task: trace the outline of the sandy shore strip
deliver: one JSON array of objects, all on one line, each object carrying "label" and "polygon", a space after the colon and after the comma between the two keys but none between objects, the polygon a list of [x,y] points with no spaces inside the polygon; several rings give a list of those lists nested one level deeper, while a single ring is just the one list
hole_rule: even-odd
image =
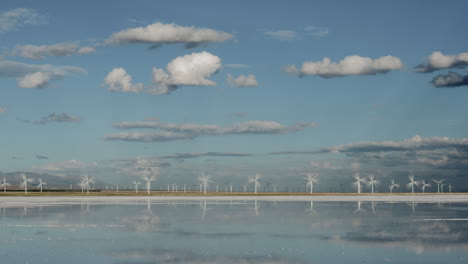
[{"label": "sandy shore strip", "polygon": [[190,202],[211,201],[268,201],[291,202],[296,201],[351,202],[361,201],[366,202],[406,202],[429,203],[466,202],[468,202],[468,194],[449,194],[439,195],[436,194],[432,195],[322,195],[305,196],[307,195],[269,196],[181,196],[90,196],[76,196],[72,197],[66,196],[61,196],[39,197],[35,196],[27,197],[23,196],[19,197],[0,197],[0,207],[29,206],[59,205],[80,204],[84,202],[95,204],[139,204],[151,202],[174,201],[186,201]]}]

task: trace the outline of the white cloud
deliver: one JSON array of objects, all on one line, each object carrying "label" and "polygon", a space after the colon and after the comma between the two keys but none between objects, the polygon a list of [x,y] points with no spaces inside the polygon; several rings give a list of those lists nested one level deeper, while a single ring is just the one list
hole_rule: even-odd
[{"label": "white cloud", "polygon": [[105,44],[124,45],[122,44],[139,43],[164,44],[183,43],[188,48],[192,48],[205,43],[223,42],[234,37],[232,35],[224,32],[206,28],[189,27],[172,24],[165,24],[157,22],[159,23],[151,24],[145,27],[139,27],[127,29],[113,34],[105,42]]},{"label": "white cloud", "polygon": [[435,76],[431,82],[432,85],[439,88],[442,87],[452,87],[467,86],[468,84],[468,75],[464,76],[461,75],[455,72],[450,72],[446,75],[442,74]]},{"label": "white cloud", "polygon": [[75,54],[85,54],[95,52],[95,49],[91,47],[81,47],[76,43],[59,43],[51,45],[42,45],[38,46],[34,45],[17,45],[9,55],[19,56],[31,59],[42,59],[49,56],[54,56],[58,57],[69,56]]},{"label": "white cloud", "polygon": [[243,76],[245,75],[239,75],[239,76],[235,78],[230,74],[227,75],[227,80],[228,84],[232,87],[244,88],[245,87],[254,87],[258,86],[258,84],[255,76],[253,75]]},{"label": "white cloud", "polygon": [[104,138],[108,140],[140,141],[145,142],[149,142],[153,141],[158,142],[191,139],[202,136],[216,136],[250,134],[285,134],[302,130],[308,127],[315,127],[315,123],[300,122],[293,126],[285,126],[273,121],[253,120],[234,124],[226,127],[217,125],[197,124],[189,124],[185,123],[179,124],[164,123],[152,121],[126,122],[114,123],[112,127],[123,129],[156,129],[161,131],[151,132],[138,132],[118,133],[107,135]]},{"label": "white cloud", "polygon": [[303,29],[305,30],[307,35],[310,35],[316,37],[323,37],[329,34],[329,29],[325,27],[313,26],[308,26]]},{"label": "white cloud", "polygon": [[116,68],[104,79],[104,84],[109,86],[108,90],[113,91],[117,91],[137,93],[164,94],[168,94],[177,89],[182,85],[197,86],[213,86],[217,84],[213,81],[208,79],[221,68],[221,59],[213,54],[204,51],[199,53],[194,53],[187,55],[178,57],[172,61],[167,65],[166,70],[158,68],[152,68],[152,85],[145,89],[143,83],[131,84],[132,78],[123,68]]},{"label": "white cloud", "polygon": [[54,80],[58,80],[70,75],[83,74],[87,72],[83,69],[78,67],[68,66],[55,66],[47,64],[42,65],[38,65],[28,64],[12,61],[0,61],[0,77],[13,78],[17,78],[18,86],[21,88],[27,88],[40,89],[50,87],[50,82]]},{"label": "white cloud", "polygon": [[420,65],[416,66],[416,70],[423,73],[426,72],[432,72],[438,70],[459,67],[463,67],[468,66],[468,52],[461,53],[454,55],[445,55],[439,51],[434,51],[427,59],[427,61]]},{"label": "white cloud", "polygon": [[58,114],[53,113],[43,117],[37,121],[23,120],[21,121],[28,123],[42,125],[46,125],[46,124],[55,122],[58,123],[77,123],[81,122],[82,119],[76,116],[71,115],[66,113],[62,113]]},{"label": "white cloud", "polygon": [[297,33],[295,31],[289,30],[278,30],[276,31],[271,31],[265,32],[265,34],[276,39],[286,41],[297,39],[296,38]]},{"label": "white cloud", "polygon": [[332,62],[329,58],[325,57],[322,61],[314,62],[304,62],[300,70],[298,70],[294,65],[286,66],[285,71],[289,73],[297,73],[301,76],[312,75],[316,75],[325,78],[329,78],[356,75],[373,75],[386,73],[393,70],[399,70],[403,68],[403,64],[400,59],[392,56],[385,56],[375,59],[354,55],[345,57],[344,59],[338,62]]},{"label": "white cloud", "polygon": [[31,9],[23,8],[17,8],[6,11],[0,12],[0,33],[3,33],[11,31],[25,25],[36,25],[45,24],[47,20],[45,16],[38,14],[35,10]]},{"label": "white cloud", "polygon": [[139,93],[143,91],[143,84],[141,83],[132,84],[132,77],[127,73],[125,69],[121,68],[115,68],[104,78],[104,84],[108,86],[108,90],[112,92],[120,92]]}]

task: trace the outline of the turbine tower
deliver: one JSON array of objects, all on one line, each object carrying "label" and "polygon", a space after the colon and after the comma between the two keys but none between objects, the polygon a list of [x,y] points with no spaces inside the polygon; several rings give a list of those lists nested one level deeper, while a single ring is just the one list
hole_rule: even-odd
[{"label": "turbine tower", "polygon": [[431,185],[430,183],[426,183],[424,179],[421,183],[421,188],[423,192],[424,194],[425,192],[425,190],[428,186],[430,189]]},{"label": "turbine tower", "polygon": [[203,188],[204,194],[206,194],[206,191],[208,183],[212,183],[214,182],[209,179],[212,178],[208,175],[205,175],[204,171],[202,171],[202,177],[201,175],[198,179],[200,183],[200,188],[204,187]]},{"label": "turbine tower", "polygon": [[365,178],[361,178],[359,173],[357,173],[352,177],[357,181],[352,184],[355,184],[357,187],[357,193],[361,193],[362,191],[362,184],[365,183]]},{"label": "turbine tower", "polygon": [[6,188],[11,185],[11,184],[6,181],[6,178],[4,178],[3,177],[2,182],[0,186],[3,187],[4,192],[6,192]]},{"label": "turbine tower", "polygon": [[318,183],[318,178],[319,174],[317,173],[306,173],[307,177],[303,178],[307,181],[306,186],[310,186],[310,191],[311,195],[313,193],[313,189],[314,183]]},{"label": "turbine tower", "polygon": [[406,186],[407,188],[411,188],[412,193],[414,194],[414,186],[417,186],[418,188],[418,182],[416,181],[415,180],[414,174],[413,176],[412,174],[408,176],[408,178],[410,181]]},{"label": "turbine tower", "polygon": [[374,186],[378,184],[379,183],[376,179],[376,178],[375,174],[371,174],[368,176],[369,180],[367,183],[367,185],[371,187],[371,193],[374,193]]},{"label": "turbine tower", "polygon": [[27,190],[28,184],[29,183],[33,182],[33,179],[31,178],[27,178],[27,177],[24,173],[22,174],[21,175],[22,180],[20,186],[21,187],[23,187],[25,191],[26,196],[28,194]]},{"label": "turbine tower", "polygon": [[437,190],[438,195],[440,192],[440,187],[442,183],[445,179],[440,180],[438,181],[433,179],[434,182],[437,183],[437,187],[438,185]]},{"label": "turbine tower", "polygon": [[249,179],[249,183],[254,183],[254,193],[257,194],[257,189],[262,185],[259,183],[259,179],[263,176],[261,174],[257,173],[255,177]]},{"label": "turbine tower", "polygon": [[42,178],[39,178],[38,181],[39,182],[38,186],[40,189],[41,194],[43,191],[43,186],[48,184],[45,182],[43,182]]},{"label": "turbine tower", "polygon": [[140,183],[141,182],[137,182],[135,179],[132,183],[135,187],[135,193],[138,193],[138,186]]}]

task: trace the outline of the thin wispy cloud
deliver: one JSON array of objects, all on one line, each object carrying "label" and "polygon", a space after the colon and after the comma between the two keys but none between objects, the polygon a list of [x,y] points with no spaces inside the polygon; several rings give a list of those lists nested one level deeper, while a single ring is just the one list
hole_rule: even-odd
[{"label": "thin wispy cloud", "polygon": [[468,66],[468,52],[465,52],[454,55],[445,55],[439,51],[435,51],[429,56],[427,58],[425,62],[415,67],[416,71],[422,73],[434,72],[434,71],[453,68],[463,68]]},{"label": "thin wispy cloud", "polygon": [[238,77],[234,77],[230,74],[228,74],[226,79],[229,85],[229,86],[234,87],[241,88],[250,87],[254,87],[258,86],[258,83],[255,76],[251,74],[246,76],[247,75],[239,75]]},{"label": "thin wispy cloud", "polygon": [[290,41],[296,39],[297,34],[296,31],[290,30],[278,30],[276,31],[270,31],[264,32],[264,34],[278,40],[286,41]]},{"label": "thin wispy cloud", "polygon": [[271,121],[266,121],[254,120],[252,121],[247,121],[227,126],[199,124],[190,124],[186,123],[176,124],[156,122],[147,121],[114,123],[112,127],[123,129],[155,129],[160,131],[150,132],[129,132],[109,134],[104,137],[107,140],[113,140],[145,142],[160,142],[182,140],[192,139],[203,136],[245,135],[249,134],[253,135],[268,134],[285,134],[302,130],[309,127],[316,127],[315,123],[300,122],[294,126],[287,126]]},{"label": "thin wispy cloud", "polygon": [[57,113],[52,113],[35,121],[27,120],[22,120],[23,122],[28,123],[39,125],[45,125],[51,123],[77,123],[81,122],[82,119],[76,116],[71,115],[66,113],[62,113],[56,114]]},{"label": "thin wispy cloud", "polygon": [[17,8],[8,10],[0,11],[0,33],[4,33],[15,30],[21,27],[29,25],[41,25],[47,23],[47,16],[39,14],[36,10],[32,9],[24,8]]},{"label": "thin wispy cloud", "polygon": [[304,28],[305,34],[308,35],[316,37],[324,37],[329,34],[329,30],[327,27],[313,26],[308,26]]},{"label": "thin wispy cloud", "polygon": [[442,74],[435,76],[431,82],[431,83],[434,87],[441,88],[451,88],[463,86],[468,86],[468,75],[463,76],[455,72],[450,72],[447,74]]},{"label": "thin wispy cloud", "polygon": [[52,86],[51,82],[55,80],[59,80],[69,76],[83,74],[87,73],[83,68],[71,66],[55,66],[47,64],[41,65],[29,64],[18,62],[4,60],[6,61],[0,61],[0,78],[16,78],[17,80],[18,87],[29,89],[41,89],[48,88]]},{"label": "thin wispy cloud", "polygon": [[403,67],[403,63],[399,58],[392,56],[385,56],[375,59],[364,57],[358,55],[346,56],[343,60],[337,62],[333,62],[326,56],[322,61],[312,62],[304,62],[299,70],[295,65],[285,66],[284,71],[290,74],[297,75],[301,77],[313,75],[325,78],[329,78],[359,75],[369,75],[384,74],[390,71],[401,70]]},{"label": "thin wispy cloud", "polygon": [[111,35],[105,42],[105,44],[112,45],[120,45],[136,43],[144,43],[160,45],[161,44],[184,44],[186,48],[194,48],[201,45],[211,43],[219,43],[233,38],[234,36],[228,33],[208,28],[200,28],[192,26],[182,26],[175,24],[166,24],[158,22],[144,27],[131,28],[120,31]]},{"label": "thin wispy cloud", "polygon": [[36,155],[36,157],[35,155],[36,159],[41,159],[45,160],[50,159],[46,156],[42,155]]},{"label": "thin wispy cloud", "polygon": [[225,64],[222,66],[230,68],[238,68],[240,69],[245,68],[249,68],[250,66],[246,64]]},{"label": "thin wispy cloud", "polygon": [[142,93],[147,93],[157,95],[169,94],[182,86],[215,86],[217,83],[209,79],[213,75],[221,69],[221,58],[205,51],[198,53],[194,53],[178,57],[166,65],[166,70],[159,68],[153,68],[152,73],[152,85],[146,86],[142,83],[132,83],[132,76],[128,74],[126,70],[122,68],[115,68],[105,77],[103,85],[108,86],[108,91],[115,92]]},{"label": "thin wispy cloud", "polygon": [[248,157],[254,155],[250,153],[236,152],[188,152],[186,153],[176,153],[169,155],[164,156],[160,156],[159,158],[164,159],[187,159],[203,157]]},{"label": "thin wispy cloud", "polygon": [[8,54],[14,56],[20,56],[26,58],[38,60],[43,59],[46,57],[54,56],[57,57],[63,57],[72,55],[92,53],[96,51],[95,48],[88,46],[80,46],[78,43],[68,42],[66,43],[60,43],[49,45],[18,45]]}]

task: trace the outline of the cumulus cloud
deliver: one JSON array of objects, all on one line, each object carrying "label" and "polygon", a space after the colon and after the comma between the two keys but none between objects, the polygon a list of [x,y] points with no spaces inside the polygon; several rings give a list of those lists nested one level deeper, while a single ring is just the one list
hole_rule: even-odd
[{"label": "cumulus cloud", "polygon": [[186,48],[193,48],[206,43],[216,43],[223,42],[232,38],[234,36],[225,32],[224,32],[206,28],[202,28],[182,26],[175,24],[165,24],[157,22],[157,23],[151,24],[145,27],[139,27],[127,29],[113,34],[105,41],[105,44],[119,45],[135,43],[146,43],[159,45],[160,44],[171,44],[180,43],[184,44]]},{"label": "cumulus cloud", "polygon": [[28,64],[12,61],[0,61],[0,77],[13,78],[17,78],[17,83],[20,88],[41,89],[50,87],[50,81],[59,80],[67,76],[87,73],[84,69],[78,67],[68,66],[55,66],[46,64],[44,65],[38,65]]},{"label": "cumulus cloud", "polygon": [[33,9],[19,8],[9,10],[0,12],[0,33],[5,33],[26,25],[39,25],[44,24],[48,21],[46,17],[38,13]]},{"label": "cumulus cloud", "polygon": [[268,31],[263,33],[273,38],[284,41],[288,41],[296,39],[297,34],[295,31],[291,30],[279,30],[275,31]]},{"label": "cumulus cloud", "polygon": [[255,76],[253,75],[252,74],[247,76],[243,75],[239,75],[239,76],[235,78],[230,74],[227,75],[227,80],[228,84],[232,87],[242,88],[249,87],[254,87],[258,86],[258,84]]},{"label": "cumulus cloud", "polygon": [[108,86],[108,91],[115,92],[120,92],[139,93],[143,91],[144,84],[140,83],[132,84],[132,77],[127,73],[125,69],[121,68],[115,68],[104,78],[104,84]]},{"label": "cumulus cloud", "polygon": [[467,86],[468,84],[468,75],[463,76],[455,72],[450,72],[446,75],[442,74],[435,76],[431,82],[431,84],[435,87],[441,88],[444,87],[452,87]]},{"label": "cumulus cloud", "polygon": [[53,113],[41,118],[40,120],[34,121],[26,120],[22,120],[23,122],[28,123],[41,125],[45,125],[47,124],[56,122],[57,123],[77,123],[81,122],[81,118],[65,113],[62,113],[58,114]]},{"label": "cumulus cloud", "polygon": [[345,57],[344,59],[338,62],[332,62],[329,58],[325,57],[322,61],[314,62],[304,62],[300,70],[293,65],[286,66],[284,70],[290,74],[297,74],[302,77],[309,75],[316,75],[325,78],[341,77],[355,75],[370,75],[383,74],[393,70],[399,70],[403,68],[403,64],[399,58],[391,56],[385,56],[375,59],[354,55]]},{"label": "cumulus cloud", "polygon": [[111,71],[104,80],[104,85],[109,86],[108,91],[116,91],[136,93],[165,94],[169,94],[183,85],[190,86],[213,86],[217,83],[208,79],[221,68],[221,58],[212,54],[204,51],[199,53],[194,53],[178,57],[170,62],[166,67],[166,70],[158,68],[153,68],[152,73],[152,85],[146,88],[140,83],[132,84],[132,77],[122,68],[116,68]]},{"label": "cumulus cloud", "polygon": [[132,132],[118,133],[107,135],[104,138],[108,140],[138,141],[145,142],[159,142],[191,139],[202,136],[215,136],[249,134],[284,134],[299,131],[309,127],[314,127],[315,123],[309,123],[301,122],[293,126],[285,126],[273,121],[265,121],[253,120],[234,124],[230,126],[224,126],[200,124],[189,124],[185,123],[179,124],[164,123],[151,121],[127,122],[114,123],[112,127],[123,129],[156,129],[160,131],[152,132]]},{"label": "cumulus cloud", "polygon": [[439,51],[435,51],[429,56],[425,62],[415,67],[416,71],[421,73],[432,72],[443,69],[456,68],[462,68],[468,66],[468,52],[461,53],[454,55],[445,55]]},{"label": "cumulus cloud", "polygon": [[313,26],[308,26],[303,29],[306,31],[306,34],[311,36],[318,37],[323,37],[329,34],[329,29],[325,27]]},{"label": "cumulus cloud", "polygon": [[59,43],[51,45],[39,45],[41,46],[33,45],[17,45],[10,54],[11,55],[24,57],[26,58],[39,60],[49,56],[54,56],[58,57],[69,56],[75,54],[85,54],[95,52],[94,48],[86,46],[87,47],[81,47],[76,43]]}]

